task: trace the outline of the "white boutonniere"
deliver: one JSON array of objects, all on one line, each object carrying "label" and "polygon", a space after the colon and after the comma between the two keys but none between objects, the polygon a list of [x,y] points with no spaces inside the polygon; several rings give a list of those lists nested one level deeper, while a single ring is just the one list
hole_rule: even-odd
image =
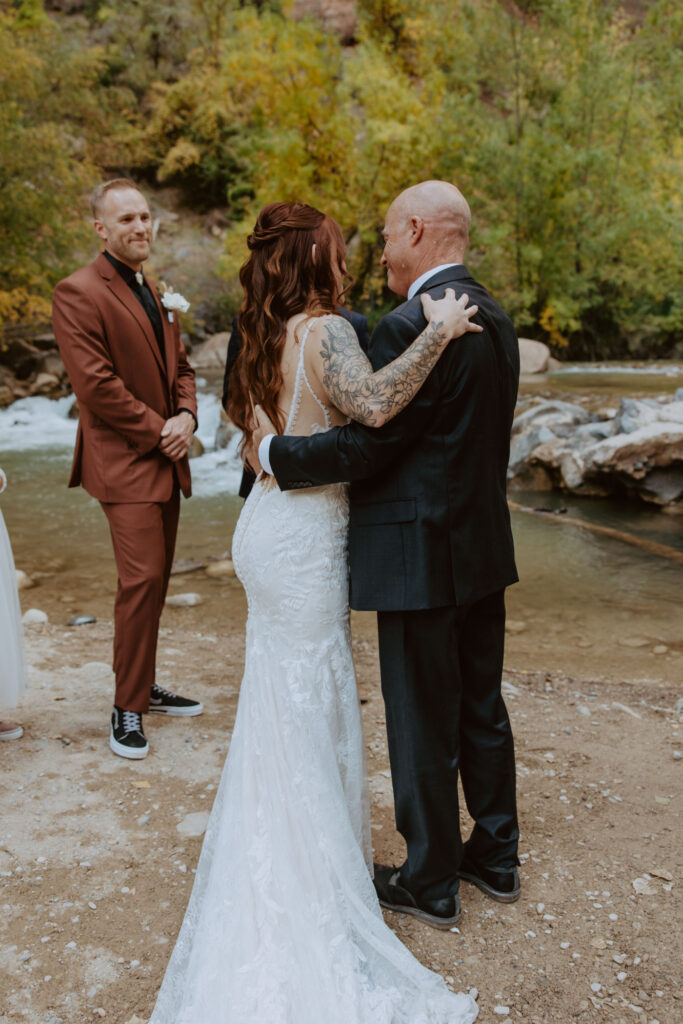
[{"label": "white boutonniere", "polygon": [[178,311],[184,313],[188,311],[190,307],[189,301],[180,293],[175,291],[162,283],[163,293],[161,297],[161,303],[167,311],[169,323],[174,323],[174,311]]}]

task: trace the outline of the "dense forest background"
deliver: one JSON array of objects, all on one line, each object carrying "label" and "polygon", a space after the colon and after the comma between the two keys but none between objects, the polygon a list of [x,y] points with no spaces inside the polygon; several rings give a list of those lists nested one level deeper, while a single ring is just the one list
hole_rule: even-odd
[{"label": "dense forest background", "polygon": [[76,267],[90,243],[86,196],[96,181],[124,172],[149,185],[163,183],[179,189],[189,210],[220,209],[228,225],[220,270],[226,282],[222,313],[227,317],[240,300],[235,278],[245,252],[243,240],[260,205],[277,198],[299,198],[319,206],[340,221],[349,244],[349,263],[356,280],[352,303],[375,319],[392,304],[379,267],[380,231],[388,202],[403,186],[434,176],[456,182],[470,201],[475,216],[468,264],[514,316],[519,332],[547,341],[557,354],[574,358],[683,357],[683,214],[681,198],[683,143],[683,6],[676,0],[622,3],[576,0],[357,0],[351,30],[336,31],[288,0],[17,0],[0,2],[0,325],[46,321],[53,284]]}]

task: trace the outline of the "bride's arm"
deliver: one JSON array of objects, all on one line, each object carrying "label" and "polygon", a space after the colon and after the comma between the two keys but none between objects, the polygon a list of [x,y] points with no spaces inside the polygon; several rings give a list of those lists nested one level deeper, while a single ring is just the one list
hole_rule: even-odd
[{"label": "bride's arm", "polygon": [[352,419],[370,427],[380,427],[397,415],[412,400],[450,341],[468,332],[481,332],[482,328],[469,319],[478,311],[477,305],[467,308],[468,296],[464,293],[457,301],[453,290],[448,288],[443,299],[436,300],[427,294],[421,296],[424,315],[429,321],[424,329],[401,356],[374,373],[370,361],[360,347],[355,333],[349,322],[342,317],[332,316],[323,321],[323,335],[320,342],[320,356],[322,364],[321,384],[333,405]]}]

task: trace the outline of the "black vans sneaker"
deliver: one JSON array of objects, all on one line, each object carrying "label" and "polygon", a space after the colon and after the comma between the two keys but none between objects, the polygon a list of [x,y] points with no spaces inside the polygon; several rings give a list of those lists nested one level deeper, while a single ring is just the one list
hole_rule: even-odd
[{"label": "black vans sneaker", "polygon": [[201,702],[180,696],[164,689],[154,684],[151,690],[149,709],[150,713],[155,712],[170,716],[189,717],[200,715],[204,710]]},{"label": "black vans sneaker", "polygon": [[149,746],[143,732],[142,723],[142,715],[134,711],[124,710],[115,706],[112,713],[109,746],[115,754],[130,759],[141,759],[146,757],[149,751]]}]

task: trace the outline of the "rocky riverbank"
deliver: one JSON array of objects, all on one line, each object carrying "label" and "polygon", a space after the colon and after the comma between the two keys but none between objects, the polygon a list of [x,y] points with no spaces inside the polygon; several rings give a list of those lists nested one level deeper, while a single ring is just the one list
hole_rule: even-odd
[{"label": "rocky riverbank", "polygon": [[5,328],[0,343],[0,408],[7,407],[17,400],[32,396],[45,396],[55,398],[69,394],[71,390],[63,363],[57,347],[54,335],[48,330],[32,332],[24,328]]},{"label": "rocky riverbank", "polygon": [[[513,427],[508,475],[511,490],[534,491],[554,490],[582,496],[628,498],[653,505],[673,513],[683,513],[683,386],[672,394],[637,398],[622,398],[615,405],[606,402],[596,408],[595,402],[580,398],[568,402],[565,397],[547,398],[540,385],[535,395],[522,390]],[[68,394],[71,389],[52,333],[46,332],[28,338],[8,333],[0,346],[0,408],[24,397],[40,396],[55,398]],[[217,388],[225,362],[230,333],[226,331],[205,336],[203,332],[185,340],[197,373],[210,375]],[[523,382],[550,380],[560,366],[544,344],[526,339],[519,339]],[[227,447],[234,432],[224,418],[210,446],[220,449]],[[205,446],[197,443],[193,455],[201,454]]]}]

